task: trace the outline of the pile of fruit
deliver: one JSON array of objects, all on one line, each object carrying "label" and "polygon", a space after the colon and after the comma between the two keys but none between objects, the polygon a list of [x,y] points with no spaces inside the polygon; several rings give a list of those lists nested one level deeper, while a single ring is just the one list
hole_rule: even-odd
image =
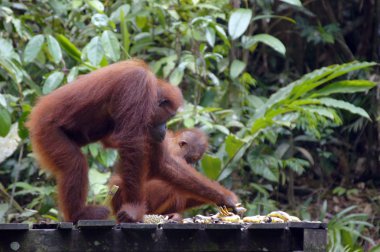
[{"label": "pile of fruit", "polygon": [[[185,224],[189,223],[212,224],[227,224],[232,223],[236,224],[263,223],[275,223],[298,222],[302,222],[298,217],[289,215],[285,212],[281,211],[274,211],[265,216],[259,215],[242,217],[247,210],[239,205],[236,206],[237,214],[232,213],[225,207],[219,207],[219,212],[211,216],[197,215],[191,218],[186,218],[179,222]],[[168,223],[172,222],[179,223],[176,221],[172,221],[168,216],[162,215],[145,215],[143,223],[156,224]]]}]

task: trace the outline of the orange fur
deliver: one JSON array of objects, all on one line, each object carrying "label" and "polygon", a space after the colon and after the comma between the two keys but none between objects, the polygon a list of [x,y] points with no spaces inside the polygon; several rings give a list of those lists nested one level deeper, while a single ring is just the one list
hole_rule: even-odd
[{"label": "orange fur", "polygon": [[[233,193],[214,182],[208,181],[207,186],[204,191],[196,192],[194,191],[190,192],[172,184],[168,181],[162,179],[154,178],[147,181],[145,186],[146,194],[146,201],[147,213],[152,214],[170,214],[182,212],[189,208],[210,203],[216,203],[214,198],[208,198],[203,196],[210,191],[219,190],[234,198],[236,198]],[[178,158],[190,164],[194,163],[199,160],[207,149],[208,144],[208,140],[205,134],[201,131],[197,129],[187,129],[175,132],[168,132],[166,137],[163,143],[166,147],[171,156]],[[126,189],[121,184],[121,178],[119,174],[114,174],[110,180],[110,186],[115,185],[121,186],[113,198],[112,203],[112,208],[114,215],[118,212],[122,204],[122,200],[119,192]],[[183,167],[188,170],[191,166],[190,165]],[[197,173],[193,168],[192,172]]]},{"label": "orange fur", "polygon": [[119,183],[124,189],[120,191],[121,204],[117,213],[117,221],[122,222],[132,222],[141,221],[146,211],[146,189],[144,185],[146,181],[155,178],[164,181],[181,194],[196,200],[234,207],[238,199],[234,194],[217,183],[209,180],[196,171],[182,156],[176,156],[167,141],[163,140],[163,126],[176,112],[182,101],[182,95],[179,89],[155,77],[143,61],[131,60],[113,64],[83,76],[45,96],[41,97],[32,111],[27,125],[29,129],[32,146],[41,166],[49,170],[55,175],[57,182],[59,207],[63,214],[64,220],[76,222],[81,219],[105,219],[110,214],[105,206],[86,205],[88,185],[88,164],[80,148],[92,142],[101,141],[107,146],[118,149],[120,159],[115,171],[120,177]]},{"label": "orange fur", "polygon": [[[76,221],[80,219],[103,219],[108,217],[108,208],[100,206],[86,206],[86,202],[88,186],[88,164],[79,147],[95,141],[103,141],[112,143],[112,147],[119,148],[120,161],[118,170],[123,176],[122,184],[127,188],[122,194],[124,204],[122,208],[128,209],[129,214],[123,216],[125,221],[140,221],[145,211],[144,198],[144,193],[142,184],[148,171],[149,161],[147,150],[153,141],[149,134],[152,130],[172,117],[182,102],[182,95],[178,88],[172,86],[162,80],[157,79],[144,62],[139,60],[130,60],[117,63],[85,75],[45,96],[41,97],[31,113],[28,124],[33,149],[41,166],[53,172],[57,181],[59,206],[63,214],[65,221]],[[171,102],[162,106],[158,106],[160,100],[167,100]]]}]

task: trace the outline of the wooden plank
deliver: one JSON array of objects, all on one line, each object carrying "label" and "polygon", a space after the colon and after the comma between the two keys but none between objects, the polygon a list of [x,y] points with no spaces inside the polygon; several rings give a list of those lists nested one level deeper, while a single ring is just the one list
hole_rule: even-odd
[{"label": "wooden plank", "polygon": [[24,224],[18,227],[23,229],[15,229],[17,225],[5,226],[0,231],[0,251],[126,251],[206,251],[322,251],[326,251],[327,235],[327,230],[322,228],[315,229],[289,228],[285,225],[265,224],[268,228],[264,228],[260,225],[255,224],[250,226],[237,224],[226,225],[222,224],[165,224],[159,225],[151,224],[124,223],[113,226],[114,222],[87,221],[78,223],[78,228],[70,223],[59,223],[56,229],[25,229],[28,225]]},{"label": "wooden plank", "polygon": [[58,222],[58,226],[57,228],[61,230],[70,230],[74,228],[74,226],[72,222],[60,222],[59,224]]},{"label": "wooden plank", "polygon": [[322,252],[327,251],[327,230],[321,229],[304,229],[303,249],[308,252]]},{"label": "wooden plank", "polygon": [[116,222],[112,220],[79,220],[77,224],[77,227],[80,229],[109,229],[113,228],[116,224]]},{"label": "wooden plank", "polygon": [[0,231],[15,230],[23,231],[28,230],[29,230],[29,224],[19,223],[9,223],[7,224],[0,224]]}]

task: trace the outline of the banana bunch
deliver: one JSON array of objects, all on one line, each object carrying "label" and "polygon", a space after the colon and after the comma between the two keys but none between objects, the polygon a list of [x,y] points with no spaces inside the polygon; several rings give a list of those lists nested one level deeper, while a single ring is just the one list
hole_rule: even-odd
[{"label": "banana bunch", "polygon": [[257,216],[248,216],[243,218],[243,222],[248,223],[277,223],[296,222],[301,222],[301,221],[298,217],[289,215],[285,212],[281,211],[274,211],[265,216],[255,215]]},{"label": "banana bunch", "polygon": [[195,217],[191,218],[186,218],[182,220],[182,223],[194,223],[207,224],[228,223],[243,223],[242,219],[241,219],[240,215],[247,211],[244,207],[243,208],[239,202],[237,205],[236,203],[236,210],[238,214],[235,214],[229,211],[231,210],[224,206],[222,207],[218,207],[219,212],[215,214],[210,216],[196,215]]},{"label": "banana bunch", "polygon": [[285,212],[281,211],[274,211],[265,216],[259,215],[253,216],[249,216],[242,218],[238,215],[231,212],[225,207],[219,207],[219,212],[211,216],[196,215],[195,217],[191,218],[187,218],[182,221],[182,223],[197,223],[204,224],[227,223],[238,223],[242,224],[247,223],[276,223],[297,222],[302,222],[298,217],[289,215]]},{"label": "banana bunch", "polygon": [[[186,218],[181,221],[181,223],[187,224],[189,223],[210,224],[225,223],[223,224],[234,223],[242,224],[257,223],[277,223],[298,222],[302,222],[298,217],[289,215],[289,214],[283,211],[274,211],[264,216],[260,215],[252,216],[241,217],[246,210],[246,209],[239,204],[236,206],[238,214],[231,213],[229,209],[224,206],[222,207],[218,207],[218,212],[212,216],[197,215],[191,218]],[[156,224],[161,224],[170,222],[168,216],[162,215],[145,215],[144,218],[143,223]]]}]

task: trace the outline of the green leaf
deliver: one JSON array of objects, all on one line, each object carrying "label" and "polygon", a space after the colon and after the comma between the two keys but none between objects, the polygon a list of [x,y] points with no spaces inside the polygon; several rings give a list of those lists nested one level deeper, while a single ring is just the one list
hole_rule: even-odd
[{"label": "green leaf", "polygon": [[336,113],[333,113],[332,109],[326,108],[327,107],[317,106],[302,106],[302,110],[312,113],[314,113],[319,115],[330,119],[331,120],[337,121],[338,119],[340,122],[340,118],[337,118],[337,117]]},{"label": "green leaf", "polygon": [[261,97],[253,95],[249,95],[248,97],[247,95],[247,99],[251,107],[252,106],[254,108],[258,108],[264,105],[265,100]]},{"label": "green leaf", "polygon": [[179,20],[180,18],[180,17],[176,10],[172,9],[170,9],[166,12],[169,13],[170,16],[176,20]]},{"label": "green leaf", "polygon": [[248,87],[250,86],[254,86],[256,85],[256,81],[249,73],[245,72],[244,72],[242,76],[239,79],[240,83]]},{"label": "green leaf", "polygon": [[8,58],[1,58],[0,56],[0,66],[7,71],[7,72],[16,84],[17,83],[21,83],[23,79],[24,74],[22,69],[18,66],[20,65],[14,63],[12,59]]},{"label": "green leaf", "polygon": [[299,97],[311,90],[321,85],[330,81],[331,80],[353,71],[365,68],[376,65],[376,62],[357,62],[352,62],[340,65],[334,65],[322,68],[305,75],[300,79],[293,83],[294,87],[291,93],[294,94],[293,97],[294,99]]},{"label": "green leaf", "polygon": [[147,17],[145,16],[137,16],[136,19],[136,23],[137,27],[141,29],[144,28],[148,21]]},{"label": "green leaf", "polygon": [[[334,79],[347,73],[350,72],[361,69],[366,68],[377,65],[377,63],[375,62],[362,62],[354,61],[352,62],[336,66],[336,70],[329,76],[328,80]],[[332,66],[333,68],[334,66],[334,65]]]},{"label": "green leaf", "polygon": [[226,34],[224,30],[221,26],[217,25],[214,25],[216,33],[223,41],[228,47],[231,47],[231,45]]},{"label": "green leaf", "polygon": [[249,165],[254,174],[260,175],[264,178],[270,181],[274,182],[278,182],[279,180],[279,175],[280,163],[281,161],[272,156],[262,155],[258,157],[254,155],[249,155],[247,159]]},{"label": "green leaf", "polygon": [[247,49],[251,48],[253,46],[257,43],[260,42],[265,44],[269,46],[275,50],[276,51],[283,55],[285,55],[286,51],[286,49],[284,45],[280,40],[273,36],[268,34],[260,34],[249,37],[245,37],[245,39],[243,42],[243,47]]},{"label": "green leaf", "polygon": [[298,99],[288,104],[292,107],[296,106],[299,107],[305,105],[307,105],[320,104],[320,100],[318,99]]},{"label": "green leaf", "polygon": [[0,93],[0,106],[6,107],[7,106],[7,102],[5,98],[5,96]]},{"label": "green leaf", "polygon": [[165,11],[164,10],[160,8],[156,8],[155,11],[156,17],[158,20],[160,25],[161,25],[165,30],[167,26],[166,23],[167,20],[166,19]]},{"label": "green leaf", "polygon": [[124,10],[120,10],[120,26],[122,38],[123,52],[124,52],[123,57],[124,55],[124,59],[127,59],[129,55],[130,41],[130,36],[125,19],[124,14]]},{"label": "green leaf", "polygon": [[310,165],[306,160],[295,158],[291,158],[284,161],[284,166],[288,167],[289,168],[295,172],[299,175],[300,175],[304,172],[305,168],[309,167]]},{"label": "green leaf", "polygon": [[207,75],[211,81],[211,83],[217,86],[219,86],[220,82],[218,78],[217,79],[216,75],[211,72],[208,72]]},{"label": "green leaf", "polygon": [[244,9],[240,8],[235,10],[230,17],[228,24],[228,31],[230,35],[233,40],[239,38],[247,29],[249,25],[250,21],[252,17],[252,10],[248,9]]},{"label": "green leaf", "polygon": [[274,182],[278,182],[279,180],[278,172],[266,166],[259,166],[256,164],[250,164],[253,173],[259,175],[268,180]]},{"label": "green leaf", "polygon": [[116,61],[120,59],[120,45],[118,40],[115,34],[112,32],[108,30],[106,31],[104,31],[101,38],[102,45],[106,55],[109,58],[113,61]]},{"label": "green leaf", "polygon": [[293,19],[286,16],[282,16],[267,14],[263,15],[258,15],[253,18],[252,21],[256,21],[262,19],[271,19],[275,18],[285,20],[290,22],[294,24],[296,24],[296,21]]},{"label": "green leaf", "polygon": [[108,21],[109,21],[107,16],[105,14],[101,14],[97,13],[98,14],[93,15],[91,19],[92,24],[93,24],[97,27],[107,27],[108,25]]},{"label": "green leaf", "polygon": [[1,223],[5,223],[4,222],[6,216],[7,211],[8,213],[9,208],[9,204],[7,203],[0,203],[0,219]]},{"label": "green leaf", "polygon": [[217,181],[221,181],[227,178],[233,173],[234,169],[232,168],[226,168],[224,169],[223,169],[217,179]]},{"label": "green leaf", "polygon": [[10,114],[7,109],[2,106],[0,106],[0,137],[6,137],[9,132],[11,128],[11,118]]},{"label": "green leaf", "polygon": [[237,78],[244,70],[246,66],[247,65],[243,62],[235,59],[232,63],[230,69],[230,78],[233,79]]},{"label": "green leaf", "polygon": [[53,73],[49,75],[45,82],[42,90],[43,92],[43,94],[47,94],[51,92],[57,88],[62,82],[64,78],[64,74],[61,72],[53,72]]},{"label": "green leaf", "polygon": [[101,1],[95,0],[86,0],[86,3],[93,9],[99,13],[103,13],[104,11],[104,6]]},{"label": "green leaf", "polygon": [[172,73],[170,76],[169,80],[172,85],[176,86],[180,83],[181,83],[182,80],[184,75],[184,69],[180,67],[177,67]]},{"label": "green leaf", "polygon": [[80,8],[83,4],[83,0],[72,0],[71,3],[72,3],[71,7],[72,9],[76,9]]},{"label": "green leaf", "polygon": [[117,151],[111,149],[107,149],[101,152],[100,153],[100,160],[103,165],[107,167],[112,167],[115,163],[117,159]]},{"label": "green leaf", "polygon": [[11,133],[14,127],[18,128],[16,129],[18,137],[24,140],[25,139],[29,136],[29,132],[25,126],[25,124],[32,109],[31,105],[25,103],[25,104],[22,105],[22,111],[23,111],[18,117],[18,123],[14,123],[11,128]]},{"label": "green leaf", "polygon": [[205,154],[202,159],[201,162],[201,166],[204,173],[207,177],[213,180],[216,180],[218,177],[221,171],[222,165],[221,161],[219,158],[206,154]]},{"label": "green leaf", "polygon": [[253,118],[256,119],[263,117],[268,109],[269,109],[273,106],[282,104],[283,103],[288,104],[290,100],[294,100],[303,95],[309,91],[333,79],[341,76],[349,72],[365,68],[376,65],[376,62],[355,62],[339,65],[333,65],[315,70],[303,76],[299,79],[293,82],[273,93],[264,105],[258,109]]},{"label": "green leaf", "polygon": [[29,63],[35,60],[37,56],[40,52],[42,48],[42,46],[44,42],[44,36],[42,35],[37,35],[30,39],[25,48],[24,53],[24,61],[25,63]]},{"label": "green leaf", "polygon": [[278,182],[279,180],[279,173],[278,169],[272,168],[267,168],[263,169],[263,170],[260,175],[264,176],[262,177],[270,181],[274,182]]},{"label": "green leaf", "polygon": [[313,164],[315,163],[312,155],[309,151],[302,147],[296,147],[297,150],[308,160],[311,165],[315,165]]},{"label": "green leaf", "polygon": [[125,19],[130,10],[130,6],[129,4],[125,4],[123,5],[122,5],[117,9],[110,15],[110,19],[114,22],[117,23],[121,22],[121,18]]},{"label": "green leaf", "polygon": [[47,2],[51,7],[52,10],[53,8],[54,13],[58,15],[56,16],[59,16],[68,15],[66,14],[68,10],[71,6],[70,4],[69,6],[70,1],[54,0],[50,0]]},{"label": "green leaf", "polygon": [[186,128],[193,128],[195,124],[195,122],[193,118],[187,118],[184,120],[184,124]]},{"label": "green leaf", "polygon": [[20,71],[22,75],[21,77],[24,77],[25,84],[27,84],[39,97],[42,94],[40,86],[33,81],[29,75],[24,69],[20,69]]},{"label": "green leaf", "polygon": [[198,25],[202,26],[210,24],[215,24],[210,16],[205,16],[207,17],[201,16],[199,17],[195,17],[197,18],[192,19],[191,24],[194,25]]},{"label": "green leaf", "polygon": [[380,244],[378,244],[374,246],[368,251],[371,252],[380,252]]},{"label": "green leaf", "polygon": [[14,187],[15,185],[18,189],[19,188],[27,190],[38,190],[41,188],[37,188],[28,183],[24,182],[18,182],[14,183]]},{"label": "green leaf", "polygon": [[215,37],[216,39],[215,30],[211,27],[206,27],[206,32],[205,30],[206,39],[208,43],[211,47],[214,47],[215,43]]},{"label": "green leaf", "polygon": [[284,157],[287,153],[291,147],[289,143],[282,143],[278,145],[275,151],[275,157],[279,159],[285,158]]},{"label": "green leaf", "polygon": [[102,173],[100,172],[96,169],[89,169],[89,176],[88,174],[89,180],[89,184],[92,192],[96,195],[100,193],[102,189],[105,185],[103,184],[106,184],[109,177],[109,173]]},{"label": "green leaf", "polygon": [[14,51],[14,49],[12,45],[12,42],[3,38],[0,38],[0,58],[7,58],[7,59],[11,58],[12,54]]},{"label": "green leaf", "polygon": [[230,131],[225,126],[221,125],[213,125],[213,129],[214,128],[226,135],[229,135],[230,133]]},{"label": "green leaf", "polygon": [[251,128],[251,131],[252,135],[257,133],[262,130],[268,127],[273,125],[274,124],[273,120],[265,118],[257,118],[259,119],[255,120]]},{"label": "green leaf", "polygon": [[215,6],[211,1],[210,4],[204,3],[198,3],[197,6],[198,8],[203,9],[209,9],[211,11],[221,11],[221,9],[217,6]]},{"label": "green leaf", "polygon": [[20,37],[22,37],[26,34],[24,25],[21,21],[21,20],[16,18],[12,18],[12,23],[17,33]]},{"label": "green leaf", "polygon": [[104,56],[104,53],[101,41],[99,37],[97,36],[93,38],[92,38],[90,42],[86,47],[87,47],[87,57],[91,63],[91,64],[95,66],[99,66],[99,65],[102,60]]},{"label": "green leaf", "polygon": [[60,46],[58,42],[53,36],[49,35],[48,34],[46,38],[47,40],[48,50],[53,59],[53,62],[57,64],[58,63],[60,62],[62,58],[62,54]]},{"label": "green leaf", "polygon": [[255,190],[253,191],[257,191],[257,192],[269,197],[269,194],[266,188],[260,184],[254,183],[250,183],[250,186]]},{"label": "green leaf", "polygon": [[302,7],[302,4],[300,0],[280,0],[280,1],[293,5],[300,7]]},{"label": "green leaf", "polygon": [[56,37],[61,46],[65,51],[68,55],[78,62],[81,62],[81,54],[80,50],[63,35],[61,34],[57,34]]},{"label": "green leaf", "polygon": [[165,57],[161,59],[166,65],[163,68],[163,74],[164,78],[167,78],[168,76],[174,68],[175,68],[177,59],[177,55],[170,55],[172,56]]},{"label": "green leaf", "polygon": [[67,82],[69,83],[73,81],[77,78],[79,72],[79,68],[77,67],[73,67],[70,71],[68,75],[67,76]]},{"label": "green leaf", "polygon": [[100,145],[98,143],[95,143],[88,145],[89,150],[92,156],[93,157],[97,157],[97,156],[99,152]]},{"label": "green leaf", "polygon": [[337,108],[349,111],[351,113],[359,115],[368,119],[371,120],[370,117],[366,111],[361,108],[354,105],[350,103],[340,100],[338,100],[330,98],[321,98],[317,100],[319,100],[321,104],[325,105],[325,106]]},{"label": "green leaf", "polygon": [[344,81],[340,81],[329,84],[317,91],[313,93],[310,97],[328,96],[332,94],[339,93],[350,93],[363,92],[367,91],[373,87],[376,86],[376,83],[366,80],[342,80]]},{"label": "green leaf", "polygon": [[240,149],[243,146],[244,142],[236,136],[231,134],[229,135],[228,135],[225,141],[225,149],[230,159],[234,157],[235,155]]}]

